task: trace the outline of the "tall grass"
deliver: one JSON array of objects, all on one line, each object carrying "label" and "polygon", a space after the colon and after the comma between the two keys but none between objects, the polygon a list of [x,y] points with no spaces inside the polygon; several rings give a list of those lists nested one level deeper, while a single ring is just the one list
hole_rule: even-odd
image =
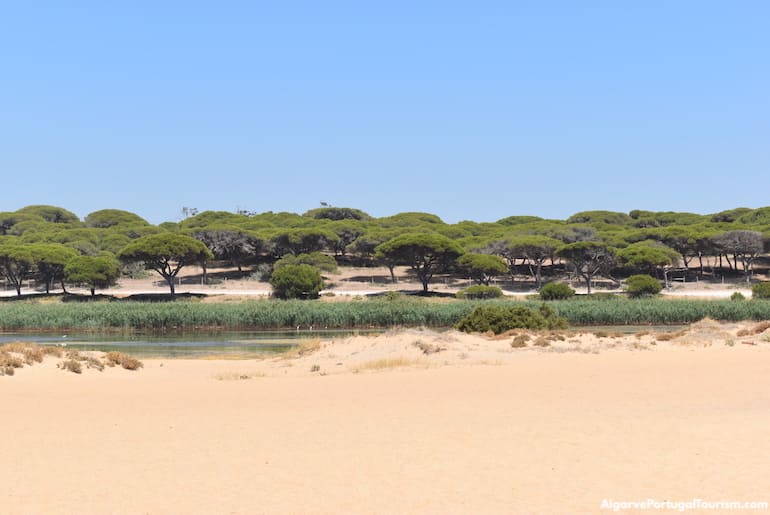
[{"label": "tall grass", "polygon": [[707,318],[723,321],[762,320],[770,319],[770,302],[761,301],[738,302],[727,300],[668,300],[651,298],[646,299],[586,300],[573,300],[550,303],[560,315],[568,319],[571,325],[626,325],[649,324],[675,324],[690,323]]},{"label": "tall grass", "polygon": [[305,329],[382,327],[399,326],[424,326],[443,327],[450,326],[465,315],[474,306],[467,302],[443,304],[416,301],[398,302],[376,300],[327,303],[303,301],[257,301],[215,304],[184,302],[158,303],[127,302],[97,303],[62,303],[58,304],[22,302],[0,304],[0,330],[9,331],[20,330],[89,329],[127,329],[190,330],[198,328],[236,328],[275,329],[300,327]]},{"label": "tall grass", "polygon": [[[65,303],[10,302],[0,304],[0,331],[77,329],[110,330],[142,329],[151,330],[187,330],[219,328],[242,329],[325,328],[353,328],[407,326],[447,327],[454,324],[482,302],[537,307],[537,302],[486,301],[438,303],[415,300],[405,301],[368,300],[330,303],[306,301],[255,301],[214,304],[188,302],[154,303],[147,302]],[[729,301],[640,299],[593,300],[578,299],[548,303],[572,325],[674,324],[695,322],[706,317],[728,321],[770,319],[770,301],[733,302]]]}]

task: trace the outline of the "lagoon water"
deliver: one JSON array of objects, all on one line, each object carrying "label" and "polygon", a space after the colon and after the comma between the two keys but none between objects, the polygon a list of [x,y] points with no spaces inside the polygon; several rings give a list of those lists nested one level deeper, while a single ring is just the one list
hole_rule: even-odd
[{"label": "lagoon water", "polygon": [[[189,332],[79,332],[65,334],[55,333],[0,333],[0,344],[17,341],[32,342],[44,345],[58,345],[83,351],[117,351],[124,352],[139,358],[200,358],[216,356],[222,358],[258,358],[277,354],[290,349],[304,339],[321,339],[344,338],[349,336],[382,333],[383,329],[366,329],[362,330],[323,330],[275,331],[211,331]],[[569,331],[582,332],[614,332],[630,334],[645,330],[658,332],[675,331],[685,327],[680,325],[663,326],[606,326],[572,327]]]},{"label": "lagoon water", "polygon": [[323,330],[319,331],[301,330],[297,331],[233,331],[154,333],[150,332],[91,332],[62,334],[54,333],[0,333],[0,344],[19,341],[32,342],[44,345],[58,345],[83,351],[121,351],[139,358],[194,358],[214,356],[228,358],[239,358],[262,357],[283,352],[298,344],[303,339],[327,339],[344,337],[361,334],[378,334],[382,330]]}]

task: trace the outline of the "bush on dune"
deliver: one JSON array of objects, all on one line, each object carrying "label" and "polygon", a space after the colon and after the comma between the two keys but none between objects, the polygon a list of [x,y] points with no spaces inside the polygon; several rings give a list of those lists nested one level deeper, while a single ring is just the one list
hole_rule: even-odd
[{"label": "bush on dune", "polygon": [[472,312],[457,323],[456,328],[461,331],[468,332],[492,332],[497,335],[513,329],[529,329],[533,330],[560,329],[566,328],[568,324],[565,318],[557,316],[554,310],[544,305],[537,309],[533,309],[523,306],[488,305],[478,307]]}]

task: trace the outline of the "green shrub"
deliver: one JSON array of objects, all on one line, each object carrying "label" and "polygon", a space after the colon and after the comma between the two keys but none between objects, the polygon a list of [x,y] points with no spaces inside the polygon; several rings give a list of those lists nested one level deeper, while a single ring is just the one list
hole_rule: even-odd
[{"label": "green shrub", "polygon": [[295,265],[304,264],[312,266],[324,272],[333,273],[337,273],[337,262],[332,256],[326,255],[319,252],[312,252],[314,253],[294,255],[288,254],[277,260],[273,266],[274,271],[289,265]]},{"label": "green shrub", "polygon": [[568,323],[564,318],[557,316],[554,310],[544,305],[539,309],[533,309],[523,306],[487,305],[489,306],[479,306],[457,323],[455,327],[459,330],[466,332],[486,332],[490,331],[496,334],[500,334],[513,329],[533,329],[531,330],[566,328]]},{"label": "green shrub", "polygon": [[740,292],[735,291],[730,297],[730,300],[735,301],[741,301],[745,300],[745,296]]},{"label": "green shrub", "polygon": [[474,285],[457,292],[456,297],[462,299],[488,299],[503,297],[503,291],[498,287],[494,286]]},{"label": "green shrub", "polygon": [[287,265],[275,270],[269,282],[273,288],[273,295],[278,298],[285,299],[313,299],[318,298],[320,290],[323,288],[324,284],[319,270],[307,264],[300,264],[296,265]]},{"label": "green shrub", "polygon": [[655,295],[661,291],[662,287],[659,281],[649,275],[643,274],[631,275],[626,281],[626,291],[633,297],[639,297]]},{"label": "green shrub", "polygon": [[770,282],[763,282],[755,284],[752,288],[752,298],[757,299],[770,299]]},{"label": "green shrub", "polygon": [[539,293],[541,299],[546,301],[553,300],[563,300],[574,296],[575,290],[565,283],[548,283],[542,287]]}]

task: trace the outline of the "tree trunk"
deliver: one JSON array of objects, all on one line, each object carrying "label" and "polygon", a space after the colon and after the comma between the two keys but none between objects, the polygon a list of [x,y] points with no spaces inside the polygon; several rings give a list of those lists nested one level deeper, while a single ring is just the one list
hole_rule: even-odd
[{"label": "tree trunk", "polygon": [[536,290],[540,290],[542,286],[542,267],[543,263],[542,259],[537,261],[535,278],[536,280]]},{"label": "tree trunk", "polygon": [[422,284],[424,293],[428,293],[428,285],[431,278],[432,274],[427,274],[424,270],[416,269],[417,274],[418,278]]},{"label": "tree trunk", "polygon": [[703,277],[704,264],[703,263],[702,253],[700,252],[698,253],[699,265],[699,277]]},{"label": "tree trunk", "polygon": [[390,273],[391,279],[393,284],[397,283],[397,279],[394,271],[395,265],[386,265]]},{"label": "tree trunk", "polygon": [[748,284],[750,284],[750,278],[752,263],[752,259],[750,258],[742,257],[741,261],[744,269],[744,273],[747,285]]},{"label": "tree trunk", "polygon": [[66,285],[65,284],[64,279],[61,279],[61,286],[64,294],[66,294],[68,293],[66,289]]},{"label": "tree trunk", "polygon": [[174,285],[175,276],[167,276],[165,278],[170,288],[170,295],[172,299],[175,297],[175,283]]},{"label": "tree trunk", "polygon": [[532,265],[532,263],[528,261],[527,264],[529,272],[531,277],[537,281],[537,277]]},{"label": "tree trunk", "polygon": [[417,277],[422,284],[422,289],[423,293],[428,293],[428,284],[433,277],[433,272],[426,268],[418,267],[411,267],[417,273]]},{"label": "tree trunk", "polygon": [[95,297],[95,288],[93,287],[90,288],[91,296],[94,297]]}]

